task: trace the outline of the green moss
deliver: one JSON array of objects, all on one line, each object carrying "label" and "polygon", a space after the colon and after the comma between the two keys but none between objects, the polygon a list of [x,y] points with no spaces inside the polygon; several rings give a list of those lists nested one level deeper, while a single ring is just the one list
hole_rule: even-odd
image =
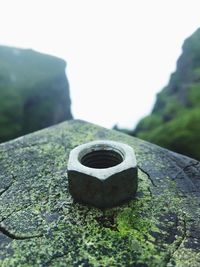
[{"label": "green moss", "polygon": [[[106,130],[90,124],[78,121],[72,121],[27,136],[0,146],[0,225],[13,235],[12,239],[3,233],[0,254],[0,266],[59,266],[165,266],[173,261],[182,262],[178,253],[183,251],[187,255],[191,255],[197,258],[199,253],[194,250],[181,245],[185,237],[185,223],[189,227],[192,221],[197,215],[198,210],[193,208],[199,205],[199,200],[194,200],[194,204],[188,197],[183,198],[179,193],[177,182],[173,180],[175,174],[167,175],[174,167],[165,151],[157,147],[118,132]],[[75,203],[68,192],[67,169],[67,160],[70,150],[81,143],[97,139],[109,139],[127,143],[135,149],[139,166],[139,186],[136,198],[118,207],[106,210],[101,210]],[[154,173],[150,176],[142,170],[148,163],[152,168]],[[191,266],[195,266],[196,261],[188,260],[193,262]]]}]

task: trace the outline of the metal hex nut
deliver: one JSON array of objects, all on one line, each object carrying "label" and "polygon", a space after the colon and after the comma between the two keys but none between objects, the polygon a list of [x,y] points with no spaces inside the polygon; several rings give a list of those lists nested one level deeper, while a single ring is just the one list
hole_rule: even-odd
[{"label": "metal hex nut", "polygon": [[83,203],[92,205],[101,208],[109,208],[120,204],[134,197],[137,190],[138,181],[137,172],[137,165],[134,150],[128,145],[122,143],[111,141],[94,141],[75,147],[70,153],[68,163],[68,172],[69,192],[76,201]]}]

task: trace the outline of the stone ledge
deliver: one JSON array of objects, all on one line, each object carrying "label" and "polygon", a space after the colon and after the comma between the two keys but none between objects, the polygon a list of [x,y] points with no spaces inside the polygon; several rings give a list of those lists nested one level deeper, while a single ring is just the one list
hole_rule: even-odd
[{"label": "stone ledge", "polygon": [[[200,162],[172,152],[149,143],[118,132],[109,130],[81,121],[74,120],[51,127],[0,145],[0,266],[119,266],[200,266]],[[126,143],[134,148],[139,166],[139,188],[136,198],[130,202],[119,207],[102,211],[95,208],[74,203],[68,191],[67,176],[67,162],[69,151],[77,145],[97,139],[107,139]]]}]

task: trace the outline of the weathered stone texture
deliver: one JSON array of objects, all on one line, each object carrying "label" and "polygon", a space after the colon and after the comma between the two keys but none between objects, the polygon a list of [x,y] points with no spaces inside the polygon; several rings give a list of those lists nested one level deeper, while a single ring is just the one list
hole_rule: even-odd
[{"label": "weathered stone texture", "polygon": [[[80,121],[70,121],[0,145],[0,266],[115,266],[186,266],[191,267],[200,266],[200,163],[190,158],[168,151],[157,146],[123,134]],[[67,168],[67,161],[70,150],[80,144],[97,139],[107,139],[126,143],[134,148],[139,166],[139,186],[136,198],[130,202],[119,207],[102,211],[95,208],[74,203],[68,191]]]}]

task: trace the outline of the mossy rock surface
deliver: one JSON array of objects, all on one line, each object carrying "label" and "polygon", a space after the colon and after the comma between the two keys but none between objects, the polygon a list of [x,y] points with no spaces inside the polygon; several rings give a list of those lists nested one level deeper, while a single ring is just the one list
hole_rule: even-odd
[{"label": "mossy rock surface", "polygon": [[[69,121],[0,145],[0,266],[6,267],[15,266],[115,266],[189,266],[200,266],[200,162],[172,152],[152,144],[118,132],[109,130],[81,121]],[[139,171],[139,186],[136,198],[121,206],[103,211],[95,208],[75,203],[68,192],[67,163],[70,150],[79,144],[98,139],[105,139],[123,142],[133,147],[136,153]]]},{"label": "mossy rock surface", "polygon": [[12,47],[0,46],[0,142],[4,142],[17,137],[49,126],[72,118],[71,109],[71,102],[69,92],[69,87],[65,72],[66,62],[59,58],[37,52],[30,49],[21,49]]}]

